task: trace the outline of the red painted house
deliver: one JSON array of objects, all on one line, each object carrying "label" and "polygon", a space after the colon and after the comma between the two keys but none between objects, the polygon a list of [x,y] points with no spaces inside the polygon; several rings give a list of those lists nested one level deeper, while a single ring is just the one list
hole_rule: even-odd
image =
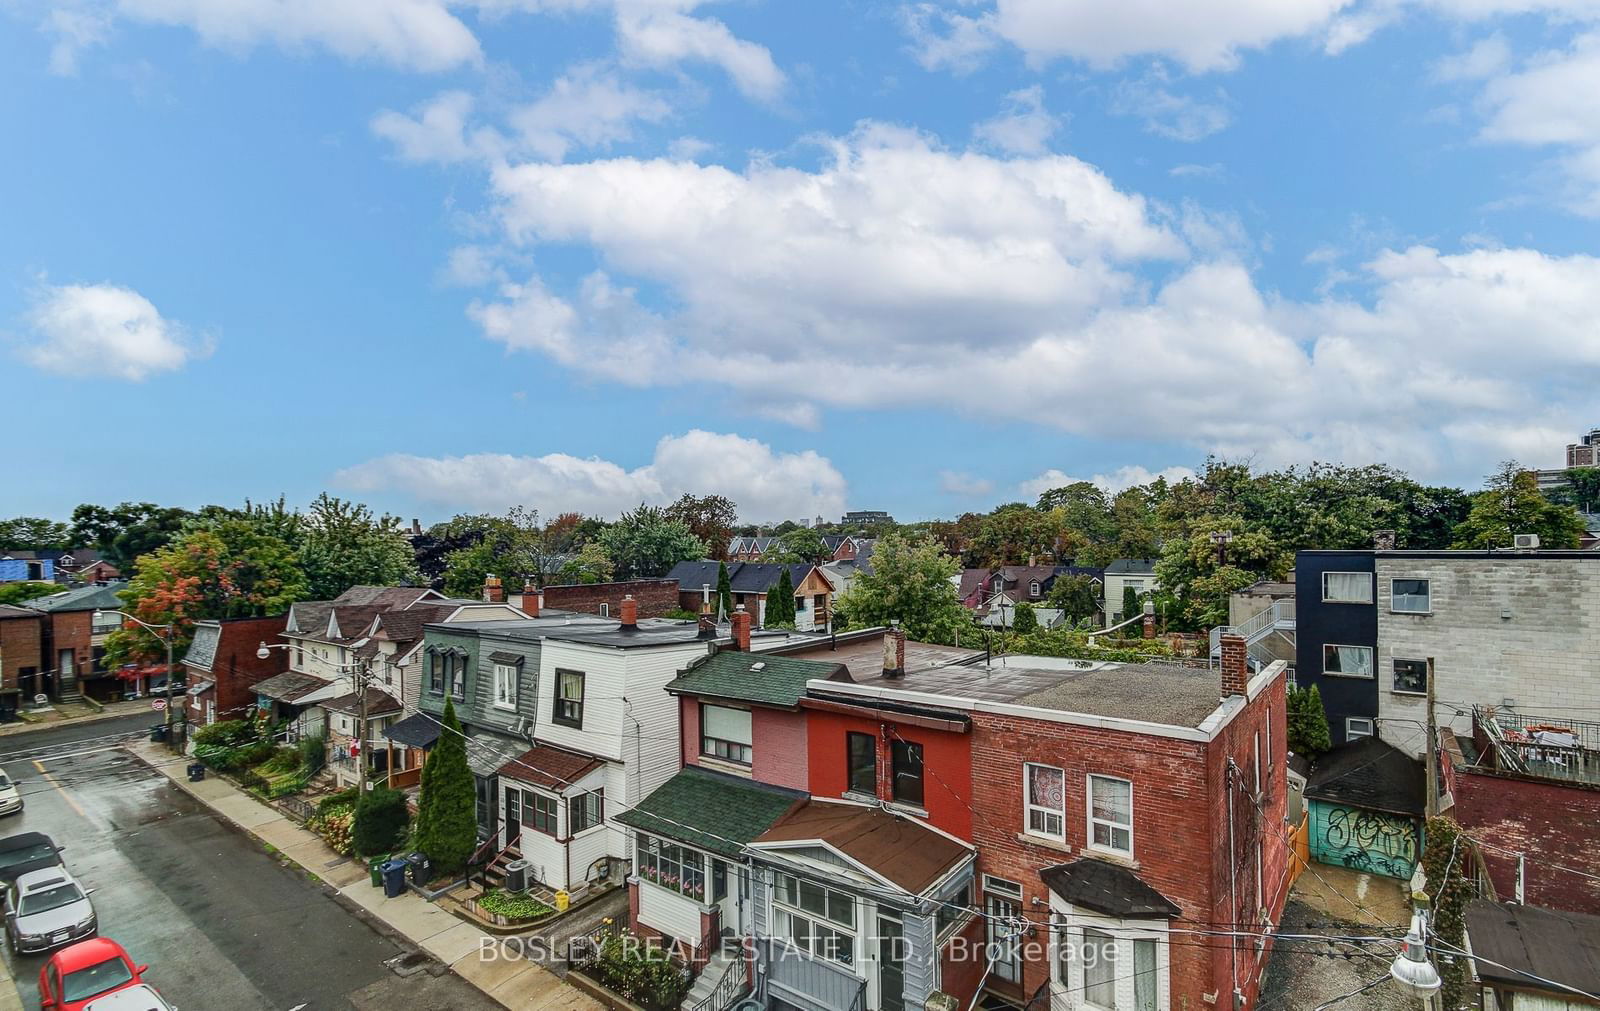
[{"label": "red painted house", "polygon": [[276,641],[286,628],[287,614],[269,617],[201,621],[196,623],[193,640],[181,664],[186,677],[188,693],[187,720],[196,727],[255,714],[257,702],[254,687],[257,683],[287,670],[289,658],[287,650],[270,650],[265,660],[257,656],[261,643]]}]

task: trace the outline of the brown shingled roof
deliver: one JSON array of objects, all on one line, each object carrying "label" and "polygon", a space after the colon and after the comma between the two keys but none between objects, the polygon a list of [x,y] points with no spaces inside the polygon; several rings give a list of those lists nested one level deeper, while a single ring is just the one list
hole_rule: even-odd
[{"label": "brown shingled roof", "polygon": [[547,745],[538,745],[498,768],[499,775],[516,779],[553,790],[562,790],[593,770],[602,766],[605,762],[595,757]]},{"label": "brown shingled roof", "polygon": [[753,845],[815,841],[833,848],[913,895],[919,895],[941,879],[973,852],[960,843],[908,817],[893,814],[876,807],[812,800],[796,808],[754,841]]}]

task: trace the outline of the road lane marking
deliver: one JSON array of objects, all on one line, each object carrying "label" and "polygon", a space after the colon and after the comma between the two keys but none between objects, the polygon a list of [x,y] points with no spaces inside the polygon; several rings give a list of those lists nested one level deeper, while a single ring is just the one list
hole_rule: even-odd
[{"label": "road lane marking", "polygon": [[89,820],[89,816],[68,791],[66,791],[56,779],[47,772],[42,761],[36,759],[33,764],[41,776],[56,789],[71,808],[83,819]]},{"label": "road lane marking", "polygon": [[36,766],[40,761],[53,761],[103,753],[114,751],[125,751],[125,747],[118,745],[109,746],[62,754],[41,755],[35,761]]}]

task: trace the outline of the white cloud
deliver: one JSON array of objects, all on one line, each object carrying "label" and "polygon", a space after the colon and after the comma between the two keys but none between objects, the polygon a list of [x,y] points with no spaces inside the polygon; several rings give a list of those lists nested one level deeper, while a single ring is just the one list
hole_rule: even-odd
[{"label": "white cloud", "polygon": [[79,57],[83,50],[106,43],[111,31],[112,19],[106,11],[84,7],[78,8],[62,6],[51,11],[43,24],[44,31],[55,38],[50,57],[49,68],[52,73],[63,76],[73,76],[77,74]]},{"label": "white cloud", "polygon": [[1114,114],[1138,117],[1143,120],[1145,131],[1170,139],[1187,142],[1198,141],[1225,128],[1232,119],[1228,109],[1220,103],[1203,101],[1188,95],[1174,93],[1165,86],[1167,76],[1158,72],[1137,80],[1127,80],[1120,83],[1111,95],[1109,110]]},{"label": "white cloud", "polygon": [[1503,36],[1497,33],[1479,41],[1465,51],[1440,60],[1434,65],[1433,74],[1436,80],[1448,82],[1486,79],[1503,73],[1511,64],[1511,52],[1509,44]]},{"label": "white cloud", "polygon": [[582,64],[557,79],[544,97],[513,112],[508,120],[525,147],[544,160],[561,161],[573,147],[600,148],[631,139],[635,122],[660,123],[672,115],[672,108],[661,95],[630,86],[598,64]]},{"label": "white cloud", "polygon": [[965,497],[978,497],[991,494],[995,488],[993,482],[987,479],[977,478],[968,473],[942,469],[939,474],[940,481],[939,486],[941,491],[947,494]]},{"label": "white cloud", "polygon": [[973,132],[977,139],[1003,151],[1020,154],[1037,155],[1047,151],[1050,139],[1060,127],[1060,117],[1051,114],[1044,106],[1043,87],[1036,85],[1008,93],[1002,111],[996,116],[977,125]]},{"label": "white cloud", "polygon": [[389,110],[380,111],[370,123],[375,134],[393,143],[402,159],[418,162],[453,163],[484,157],[500,145],[490,143],[491,134],[473,131],[469,122],[475,103],[473,96],[463,91],[446,91],[416,107],[411,115]]},{"label": "white cloud", "polygon": [[191,340],[180,323],[164,318],[150,301],[130,288],[104,284],[47,286],[38,293],[25,319],[35,340],[21,348],[24,359],[40,369],[68,376],[105,377],[139,382],[158,372],[176,370],[206,350]]},{"label": "white cloud", "polygon": [[924,69],[931,71],[945,69],[964,74],[975,70],[999,41],[992,31],[989,17],[973,17],[957,13],[932,3],[923,2],[902,6],[900,13],[902,25],[911,40],[910,48],[913,56]]},{"label": "white cloud", "polygon": [[656,445],[651,463],[631,470],[610,461],[555,453],[536,457],[505,454],[475,454],[453,457],[423,457],[404,454],[387,455],[340,471],[335,479],[346,487],[362,492],[400,491],[426,503],[464,509],[500,510],[515,504],[531,506],[550,516],[567,510],[611,518],[641,503],[667,504],[684,493],[725,495],[737,504],[742,519],[764,521],[790,516],[834,515],[843,512],[847,488],[845,480],[829,460],[810,450],[790,453],[776,452],[766,443],[736,435],[693,430],[679,436],[665,436]]},{"label": "white cloud", "polygon": [[724,23],[715,19],[693,17],[678,10],[662,9],[660,5],[618,5],[617,26],[622,53],[628,60],[652,67],[672,66],[685,61],[707,62],[720,67],[747,97],[768,102],[779,98],[787,79],[776,65],[766,47],[734,36]]},{"label": "white cloud", "polygon": [[1059,469],[1052,468],[1031,479],[1021,482],[1016,490],[1027,501],[1034,501],[1044,492],[1083,481],[1090,482],[1110,497],[1130,487],[1148,484],[1158,479],[1164,479],[1171,484],[1195,477],[1197,473],[1188,467],[1172,466],[1153,472],[1142,466],[1131,465],[1122,467],[1109,474],[1096,474],[1088,478],[1073,477]]},{"label": "white cloud", "polygon": [[1218,179],[1223,177],[1226,173],[1223,163],[1214,162],[1204,164],[1192,163],[1180,164],[1169,169],[1168,174],[1175,177],[1184,178],[1199,178]]}]

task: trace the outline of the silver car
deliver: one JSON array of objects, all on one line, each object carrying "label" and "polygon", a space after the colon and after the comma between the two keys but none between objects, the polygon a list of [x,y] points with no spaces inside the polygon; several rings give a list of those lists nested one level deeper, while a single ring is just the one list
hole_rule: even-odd
[{"label": "silver car", "polygon": [[94,936],[97,931],[97,917],[87,893],[62,866],[25,872],[6,888],[4,899],[6,934],[14,952],[27,954],[42,952]]}]

